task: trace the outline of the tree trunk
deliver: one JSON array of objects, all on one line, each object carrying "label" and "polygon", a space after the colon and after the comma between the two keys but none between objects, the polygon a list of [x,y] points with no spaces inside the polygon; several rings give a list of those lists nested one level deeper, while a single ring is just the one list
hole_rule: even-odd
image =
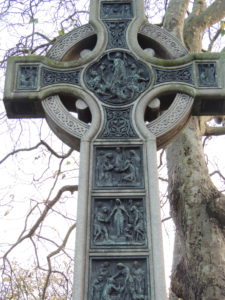
[{"label": "tree trunk", "polygon": [[188,126],[174,143],[170,145],[167,150],[169,183],[169,196],[171,207],[171,211],[176,227],[176,231],[179,236],[182,250],[180,254],[179,262],[176,263],[172,277],[172,291],[178,296],[185,300],[219,300],[225,299],[225,231],[224,227],[225,223],[225,210],[223,206],[225,203],[225,199],[217,190],[212,183],[209,176],[202,149],[201,138],[198,128],[198,123],[197,119],[193,118]]},{"label": "tree trunk", "polygon": [[[216,188],[211,181],[205,161],[200,132],[198,119],[193,117],[190,121],[188,125],[174,142],[169,145],[167,151],[167,158],[169,185],[168,189],[171,208],[171,214],[176,226],[176,234],[177,234],[174,253],[175,253],[172,272],[170,300],[177,300],[179,296],[184,300],[225,300],[225,198]],[[184,17],[184,12],[183,8],[179,11],[173,7],[179,8],[177,0],[171,0],[165,18],[164,27],[182,41],[184,40],[187,47],[191,52],[201,51],[201,39],[204,30],[225,15],[225,1],[215,0],[212,5],[207,8],[205,0],[195,0],[193,6],[193,10],[184,23],[182,20],[178,21],[176,30],[171,24],[175,24],[174,19]],[[184,0],[180,0],[179,6],[187,8],[188,1]],[[183,34],[182,38],[179,37]]]}]

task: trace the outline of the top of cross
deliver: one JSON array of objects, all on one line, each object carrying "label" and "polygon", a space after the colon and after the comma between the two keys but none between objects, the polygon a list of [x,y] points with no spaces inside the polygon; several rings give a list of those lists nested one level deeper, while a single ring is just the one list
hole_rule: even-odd
[{"label": "top of cross", "polygon": [[[174,128],[183,126],[192,110],[192,114],[199,115],[210,115],[223,114],[225,110],[225,75],[225,54],[194,54],[188,55],[186,50],[180,43],[164,30],[147,23],[144,16],[144,1],[126,0],[109,1],[105,0],[92,0],[91,5],[90,24],[78,28],[59,39],[49,52],[48,57],[29,56],[25,57],[10,57],[8,61],[4,99],[8,116],[13,118],[24,117],[42,117],[46,115],[47,119],[53,120],[55,131],[68,134],[69,129],[63,125],[63,120],[68,119],[68,123],[75,122],[65,109],[80,112],[77,100],[82,99],[86,104],[86,116],[80,120],[90,121],[87,110],[87,105],[93,114],[98,114],[98,119],[101,119],[99,107],[127,107],[133,105],[141,118],[138,122],[144,126],[144,119],[150,123],[146,125],[154,135],[163,135],[162,144],[166,142],[164,138],[168,130],[158,134],[157,126]],[[155,120],[148,116],[148,112],[152,111],[150,102],[160,96],[162,110],[170,113],[166,120],[164,114]],[[171,92],[175,95],[178,91],[190,95],[180,104],[179,100],[173,102],[170,98]],[[56,94],[62,95],[63,106],[59,100],[52,100],[53,105],[50,110],[50,101],[40,101],[47,97]],[[78,139],[88,131],[89,125],[79,121]],[[168,124],[171,118],[175,119],[174,123]],[[195,97],[194,106],[190,96]],[[73,95],[76,100],[71,100],[71,96],[67,95]],[[58,129],[60,121],[62,129]],[[65,115],[59,122],[59,117]],[[75,134],[70,132],[69,136]],[[57,108],[53,107],[57,103]]]}]

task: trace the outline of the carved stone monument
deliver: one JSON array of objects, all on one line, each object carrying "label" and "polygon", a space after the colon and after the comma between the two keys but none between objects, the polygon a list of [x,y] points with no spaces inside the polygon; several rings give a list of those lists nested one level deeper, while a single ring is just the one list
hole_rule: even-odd
[{"label": "carved stone monument", "polygon": [[[46,57],[9,57],[8,63],[4,99],[8,117],[13,118],[45,117],[53,131],[66,143],[81,153],[77,225],[74,291],[74,300],[161,300],[166,299],[164,276],[161,230],[160,207],[158,193],[156,150],[165,145],[181,130],[188,120],[190,115],[222,115],[225,111],[225,54],[188,54],[187,50],[177,40],[164,30],[145,21],[143,0],[91,0],[90,23],[74,30],[58,39]],[[73,115],[76,111],[78,118]]]}]

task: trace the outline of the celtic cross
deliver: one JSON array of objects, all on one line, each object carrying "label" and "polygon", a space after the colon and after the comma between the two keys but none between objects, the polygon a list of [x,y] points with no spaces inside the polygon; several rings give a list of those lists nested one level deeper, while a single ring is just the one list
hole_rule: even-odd
[{"label": "celtic cross", "polygon": [[75,29],[57,40],[46,57],[32,56],[8,58],[4,100],[8,118],[39,118],[45,117],[49,125],[59,138],[73,148],[81,151],[78,205],[74,291],[74,299],[79,300],[121,299],[158,300],[166,299],[162,248],[160,210],[158,191],[156,149],[165,146],[183,128],[191,115],[222,115],[225,109],[225,54],[188,54],[187,50],[177,40],[164,30],[147,22],[144,16],[144,1],[130,0],[91,0],[90,23]]}]

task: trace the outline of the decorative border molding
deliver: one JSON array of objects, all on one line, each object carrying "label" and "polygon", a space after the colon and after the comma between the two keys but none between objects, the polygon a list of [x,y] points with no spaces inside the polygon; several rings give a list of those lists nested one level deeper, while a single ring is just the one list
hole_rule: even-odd
[{"label": "decorative border molding", "polygon": [[170,82],[175,82],[186,83],[192,85],[194,85],[193,70],[193,65],[191,65],[184,67],[180,68],[167,70],[159,68],[153,67],[153,71],[154,70],[156,74],[156,78],[155,83],[156,85],[159,84]]},{"label": "decorative border molding", "polygon": [[76,118],[71,115],[66,109],[63,105],[59,97],[57,96],[51,96],[45,99],[42,102],[44,110],[48,112],[48,116],[50,117],[52,121],[63,129],[68,133],[80,139],[84,136],[90,127],[90,126]]},{"label": "decorative border molding", "polygon": [[[183,94],[179,94],[174,101],[170,108],[161,116],[147,125],[148,130],[152,132],[156,137],[161,138],[168,132],[172,131],[173,126],[176,126],[175,131],[179,125],[179,119],[187,115],[187,113],[191,108],[193,101],[191,97]],[[72,116],[65,108],[62,104],[59,96],[54,96],[54,103],[47,105],[45,99],[43,102],[43,107],[47,115],[51,116],[52,120],[52,127],[60,127],[62,132],[64,130],[69,131],[72,136],[80,139],[87,133],[89,126]],[[189,53],[182,44],[165,30],[153,25],[147,23],[143,25],[139,31],[139,33],[144,35],[152,39],[162,45],[170,56],[173,58],[181,57]],[[96,33],[96,31],[91,24],[86,24],[86,25],[76,28],[64,36],[59,38],[48,53],[48,57],[49,57],[58,61],[61,60],[68,50],[83,39]],[[52,118],[54,110],[58,111],[57,117]],[[63,120],[67,120],[67,125],[63,124]],[[59,114],[59,110],[63,107],[63,111]]]},{"label": "decorative border molding", "polygon": [[[150,299],[150,290],[149,265],[148,258],[144,256],[128,256],[124,257],[105,257],[101,258],[95,257],[91,257],[90,262],[89,292],[88,299],[99,299],[95,292],[99,291],[103,294],[108,295],[107,291],[110,287],[116,291],[121,292],[124,288],[126,295],[130,296],[131,294],[135,295],[136,299]],[[119,299],[125,299],[125,296]],[[127,297],[126,297],[126,299],[132,299]]]},{"label": "decorative border molding", "polygon": [[108,33],[108,42],[107,49],[118,48],[122,48],[127,49],[128,47],[126,39],[126,34],[128,26],[130,22],[129,20],[123,21],[115,21],[109,20],[111,21],[105,21],[104,19],[104,23],[107,29]]},{"label": "decorative border molding", "polygon": [[72,47],[79,42],[84,39],[97,33],[91,24],[86,24],[84,25],[76,28],[63,36],[59,37],[48,53],[47,56],[57,61],[60,61],[66,53]]},{"label": "decorative border molding", "polygon": [[72,71],[58,71],[43,67],[41,70],[41,86],[44,87],[51,85],[51,86],[55,84],[60,84],[64,83],[65,84],[80,85],[80,75],[82,70],[80,69],[79,69]]},{"label": "decorative border molding", "polygon": [[144,179],[143,160],[143,149],[142,145],[126,145],[94,146],[94,155],[93,159],[94,163],[93,168],[94,172],[93,179],[93,189],[98,190],[105,190],[115,188],[115,186],[121,189],[143,189],[145,185]]},{"label": "decorative border molding", "polygon": [[164,135],[171,130],[176,127],[179,123],[190,111],[192,107],[193,103],[193,98],[185,94],[178,93],[175,98],[169,109],[156,119],[148,124],[147,127],[157,138]]},{"label": "decorative border molding", "polygon": [[121,109],[116,109],[112,108],[104,107],[105,111],[105,119],[104,126],[98,138],[107,139],[118,139],[137,138],[138,136],[133,127],[132,120],[132,114],[131,116],[132,111],[132,107],[125,108]]},{"label": "decorative border molding", "polygon": [[[76,147],[76,150],[78,150],[80,141],[90,128],[90,125],[87,124],[72,116],[65,108],[61,101],[59,96],[55,95],[47,98],[42,101],[42,105],[50,124],[50,126],[57,135],[60,135],[60,138],[69,145],[72,146],[69,139],[75,140],[73,147]],[[47,56],[57,61],[60,61],[69,49],[82,40],[97,33],[96,32],[91,24],[86,24],[73,30],[65,35],[57,39],[56,43],[52,47],[48,53]]]},{"label": "decorative border molding", "polygon": [[137,196],[133,197],[129,196],[124,197],[101,196],[101,197],[92,197],[92,219],[90,233],[91,231],[91,248],[105,248],[115,249],[119,248],[124,249],[129,246],[129,248],[147,248],[147,227],[145,198],[142,196]]},{"label": "decorative border molding", "polygon": [[155,25],[149,24],[150,23],[146,23],[140,28],[139,33],[144,35],[159,43],[160,45],[164,47],[167,52],[172,58],[176,58],[184,56],[188,54],[188,50],[183,46],[181,42],[165,30]]}]

